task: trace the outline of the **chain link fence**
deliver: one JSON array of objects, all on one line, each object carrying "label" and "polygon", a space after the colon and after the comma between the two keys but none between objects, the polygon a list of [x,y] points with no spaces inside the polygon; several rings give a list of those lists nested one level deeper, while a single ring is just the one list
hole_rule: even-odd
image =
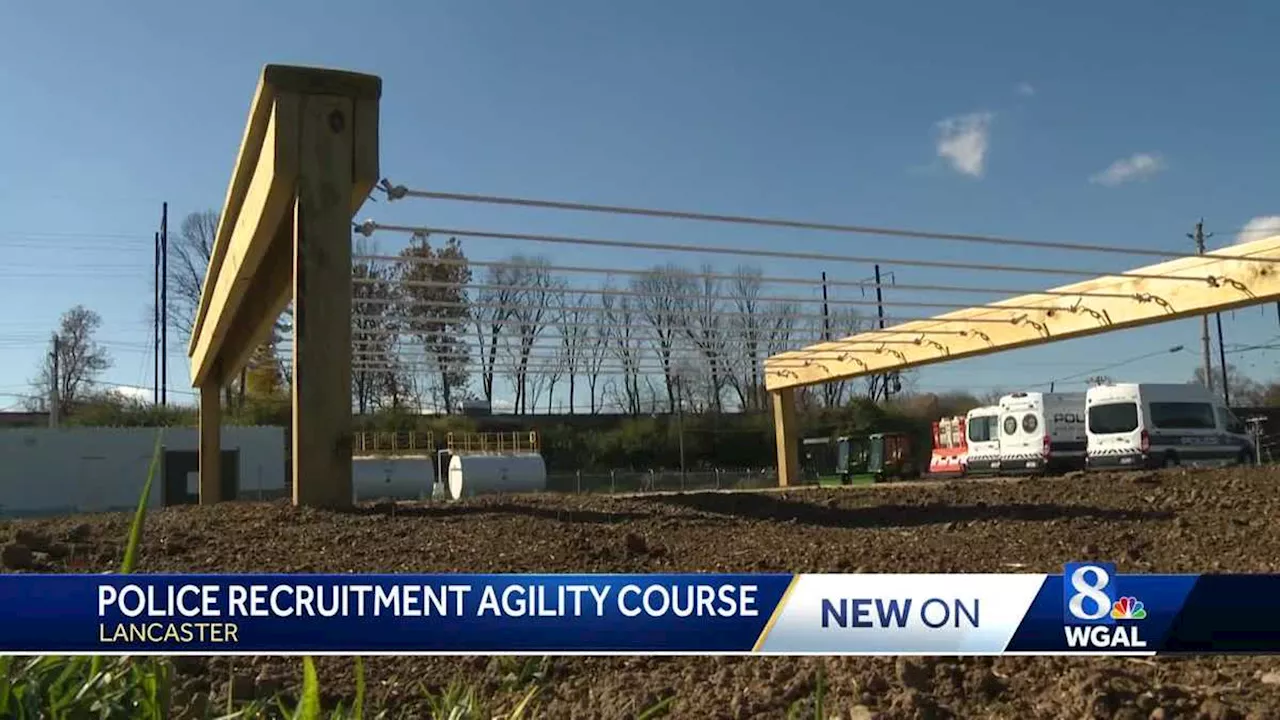
[{"label": "chain link fence", "polygon": [[716,470],[704,471],[639,471],[619,470],[600,472],[548,473],[547,490],[554,492],[604,494],[710,490],[744,490],[777,487],[778,477],[775,469],[752,470]]}]

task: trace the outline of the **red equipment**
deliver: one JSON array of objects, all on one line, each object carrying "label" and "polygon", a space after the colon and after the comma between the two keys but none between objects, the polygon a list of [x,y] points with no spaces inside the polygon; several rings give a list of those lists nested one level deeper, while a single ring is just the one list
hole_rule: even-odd
[{"label": "red equipment", "polygon": [[965,416],[944,417],[932,424],[933,445],[929,471],[930,475],[961,475],[965,472],[967,457],[966,421]]}]

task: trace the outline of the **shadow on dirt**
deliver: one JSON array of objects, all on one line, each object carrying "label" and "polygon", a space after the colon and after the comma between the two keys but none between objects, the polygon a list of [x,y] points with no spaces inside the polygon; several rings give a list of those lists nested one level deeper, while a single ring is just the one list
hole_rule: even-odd
[{"label": "shadow on dirt", "polygon": [[906,527],[957,522],[992,521],[1019,521],[1042,522],[1052,520],[1085,518],[1111,522],[1137,522],[1153,520],[1171,520],[1175,514],[1168,511],[1121,510],[1078,505],[1044,504],[989,504],[960,505],[941,503],[921,505],[885,505],[851,508],[829,507],[798,502],[764,494],[689,494],[646,498],[646,502],[659,503],[702,512],[775,522],[792,522],[811,526],[849,528]]},{"label": "shadow on dirt", "polygon": [[605,512],[590,510],[548,507],[507,502],[478,505],[400,505],[393,503],[378,503],[358,507],[344,512],[354,515],[434,519],[451,518],[470,518],[487,515],[512,515],[529,517],[535,519],[584,524],[610,524],[647,519],[652,517],[651,513],[639,512]]}]

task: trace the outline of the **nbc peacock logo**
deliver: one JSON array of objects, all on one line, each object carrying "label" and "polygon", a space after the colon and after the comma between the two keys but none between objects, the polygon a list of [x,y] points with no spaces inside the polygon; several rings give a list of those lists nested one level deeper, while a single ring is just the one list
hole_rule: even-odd
[{"label": "nbc peacock logo", "polygon": [[1146,618],[1147,614],[1143,602],[1132,596],[1126,596],[1118,599],[1114,602],[1111,612],[1111,618],[1118,620],[1142,620]]}]

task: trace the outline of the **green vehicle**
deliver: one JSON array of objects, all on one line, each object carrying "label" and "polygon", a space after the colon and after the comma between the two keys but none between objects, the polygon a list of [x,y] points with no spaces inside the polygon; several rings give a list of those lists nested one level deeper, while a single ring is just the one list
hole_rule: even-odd
[{"label": "green vehicle", "polygon": [[807,481],[823,486],[836,486],[873,483],[888,478],[913,478],[919,476],[919,467],[915,458],[910,437],[904,433],[877,433],[865,437],[811,438],[802,441],[801,464]]}]

